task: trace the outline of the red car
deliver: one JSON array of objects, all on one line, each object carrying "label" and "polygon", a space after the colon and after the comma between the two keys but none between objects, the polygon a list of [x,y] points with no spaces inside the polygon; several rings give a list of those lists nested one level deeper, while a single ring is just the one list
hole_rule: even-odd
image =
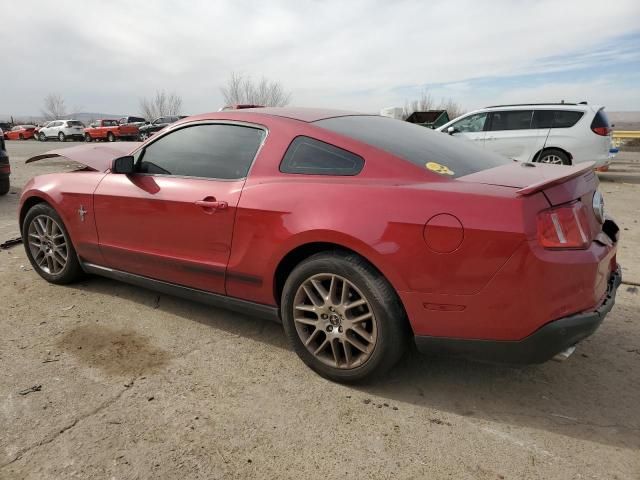
[{"label": "red car", "polygon": [[90,142],[97,140],[105,140],[110,142],[114,142],[118,139],[137,139],[139,131],[137,125],[121,124],[117,120],[105,119],[100,119],[93,123],[88,127],[84,129],[84,135],[85,141]]},{"label": "red car", "polygon": [[605,215],[597,178],[589,165],[563,166],[517,163],[417,125],[377,116],[315,109],[266,108],[218,112],[182,119],[141,145],[112,144],[55,150],[27,161],[62,155],[87,166],[80,171],[45,175],[31,179],[22,192],[19,217],[27,255],[35,270],[50,283],[68,283],[88,272],[281,321],[289,340],[302,360],[323,376],[340,381],[356,381],[384,371],[398,360],[411,338],[426,352],[447,351],[487,360],[520,363],[543,362],[563,352],[566,357],[577,343],[594,332],[612,306],[621,277],[616,260],[618,226]]},{"label": "red car", "polygon": [[5,138],[9,140],[26,140],[34,138],[36,126],[32,125],[17,125],[7,132],[5,132]]}]

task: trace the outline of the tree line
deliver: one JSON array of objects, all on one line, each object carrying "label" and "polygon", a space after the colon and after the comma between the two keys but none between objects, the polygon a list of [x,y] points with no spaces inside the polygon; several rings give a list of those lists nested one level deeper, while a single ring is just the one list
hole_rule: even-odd
[{"label": "tree line", "polygon": [[[292,93],[286,89],[281,82],[270,80],[264,77],[256,80],[249,76],[237,73],[231,73],[225,84],[219,89],[227,106],[243,104],[280,107],[288,105],[292,99]],[[182,97],[174,91],[158,90],[153,96],[139,98],[139,113],[148,120],[164,116],[176,116],[181,114],[183,102]],[[403,119],[409,117],[413,112],[438,109],[447,111],[451,120],[466,112],[461,105],[451,98],[443,99],[436,103],[429,90],[425,88],[416,99],[406,101],[403,110]],[[81,110],[76,106],[71,112],[67,107],[65,100],[60,94],[50,93],[44,98],[41,112],[43,119],[52,120],[64,118]]]}]

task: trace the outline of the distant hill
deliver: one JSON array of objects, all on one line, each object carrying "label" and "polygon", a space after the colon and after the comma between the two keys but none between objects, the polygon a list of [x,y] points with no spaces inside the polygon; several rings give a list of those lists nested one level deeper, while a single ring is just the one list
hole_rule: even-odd
[{"label": "distant hill", "polygon": [[607,114],[611,123],[614,125],[614,130],[633,130],[637,131],[640,130],[640,111],[631,111],[619,112],[607,111]]}]

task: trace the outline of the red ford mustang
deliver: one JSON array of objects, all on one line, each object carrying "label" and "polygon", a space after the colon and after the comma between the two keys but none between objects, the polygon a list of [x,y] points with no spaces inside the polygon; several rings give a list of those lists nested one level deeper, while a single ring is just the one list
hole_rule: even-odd
[{"label": "red ford mustang", "polygon": [[260,108],[199,115],[179,121],[141,145],[90,145],[56,150],[29,160],[63,156],[87,166],[75,172],[45,175],[32,179],[23,190],[19,215],[26,252],[35,270],[50,283],[68,283],[88,272],[281,321],[292,346],[305,363],[322,375],[338,381],[356,381],[384,371],[398,360],[412,337],[421,350],[454,352],[484,360],[517,363],[543,362],[563,352],[567,356],[578,342],[593,333],[612,307],[621,276],[616,260],[618,226],[605,213],[597,179],[589,165],[571,167],[516,163],[466,144],[461,140],[411,124],[377,116],[314,109]]}]

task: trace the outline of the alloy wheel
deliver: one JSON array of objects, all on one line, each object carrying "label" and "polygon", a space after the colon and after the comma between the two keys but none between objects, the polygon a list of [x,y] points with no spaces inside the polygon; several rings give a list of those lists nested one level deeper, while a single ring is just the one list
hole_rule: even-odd
[{"label": "alloy wheel", "polygon": [[310,353],[321,362],[334,368],[349,369],[357,367],[365,363],[373,353],[377,339],[377,324],[371,305],[359,289],[347,279],[335,274],[322,273],[314,275],[303,282],[298,289],[294,298],[293,309],[293,319],[299,338]]},{"label": "alloy wheel", "polygon": [[550,154],[543,156],[539,163],[553,164],[562,165],[563,163],[562,159],[558,156],[553,154]]},{"label": "alloy wheel", "polygon": [[67,264],[69,251],[66,238],[59,224],[54,219],[47,215],[39,215],[33,219],[28,228],[28,243],[31,254],[35,262],[42,271],[52,275],[56,275],[62,272]]}]

